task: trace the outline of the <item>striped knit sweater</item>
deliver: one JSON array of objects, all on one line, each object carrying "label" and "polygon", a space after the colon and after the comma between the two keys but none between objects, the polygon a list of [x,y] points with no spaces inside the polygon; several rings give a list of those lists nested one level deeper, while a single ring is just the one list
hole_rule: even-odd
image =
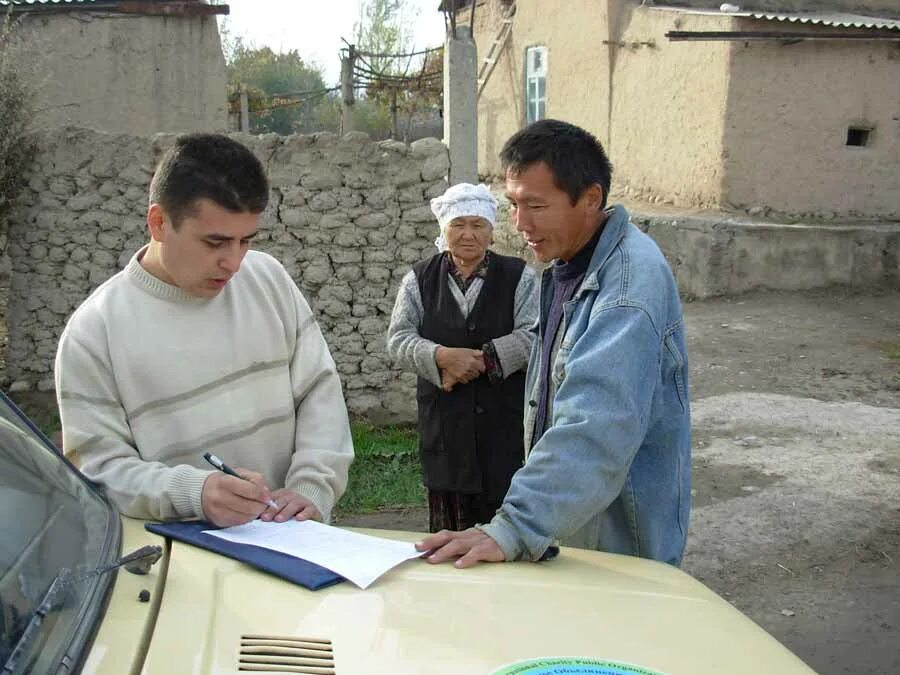
[{"label": "striped knit sweater", "polygon": [[60,339],[56,363],[56,388],[61,414],[64,448],[90,480],[97,482],[123,514],[141,518],[168,519],[202,517],[201,488],[211,469],[201,456],[211,450],[231,465],[261,472],[271,490],[287,486],[312,500],[327,522],[334,504],[344,491],[353,451],[346,409],[334,363],[309,306],[285,270],[275,259],[261,252],[249,251],[236,275],[214,299],[199,299],[150,275],[140,266],[140,250],[123,270],[99,287],[72,315]]}]

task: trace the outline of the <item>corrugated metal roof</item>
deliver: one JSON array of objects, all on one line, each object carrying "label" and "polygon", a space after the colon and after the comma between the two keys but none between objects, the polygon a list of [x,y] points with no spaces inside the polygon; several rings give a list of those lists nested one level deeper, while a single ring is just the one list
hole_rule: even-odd
[{"label": "corrugated metal roof", "polygon": [[[83,7],[93,7],[93,8],[117,4],[117,0],[0,0],[0,7],[9,7],[9,6],[25,8],[31,6],[37,9],[42,8],[65,7],[71,6],[73,10]],[[200,4],[204,4],[204,0],[141,0],[141,2],[148,3],[156,3],[163,4],[169,2],[192,2]],[[221,4],[218,0],[210,0],[206,4],[214,5]]]},{"label": "corrugated metal roof", "polygon": [[36,13],[108,12],[137,15],[158,16],[201,16],[224,15],[229,14],[229,6],[218,0],[134,0],[0,0],[0,15],[8,12],[25,14]]},{"label": "corrugated metal roof", "polygon": [[652,5],[646,7],[653,10],[668,11],[697,15],[722,16],[731,16],[771,21],[817,25],[823,26],[880,30],[900,30],[900,20],[837,12],[775,12],[753,11],[722,11],[711,9],[700,9],[680,7]]},{"label": "corrugated metal roof", "polygon": [[[0,6],[7,6],[11,5],[16,6],[39,5],[83,5],[106,4],[110,4],[109,0],[0,0]],[[149,0],[152,2],[158,0]]]}]

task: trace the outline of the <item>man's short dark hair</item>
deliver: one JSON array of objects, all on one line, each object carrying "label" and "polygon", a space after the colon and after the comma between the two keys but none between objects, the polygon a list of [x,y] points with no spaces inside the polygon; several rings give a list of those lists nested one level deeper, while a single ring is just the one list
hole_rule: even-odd
[{"label": "man's short dark hair", "polygon": [[150,185],[150,203],[159,203],[176,228],[194,210],[199,199],[207,198],[222,208],[234,213],[261,213],[266,207],[269,197],[268,182],[261,162],[247,147],[229,137],[219,134],[196,133],[180,136],[176,139],[174,146],[168,149],[160,160]]},{"label": "man's short dark hair", "polygon": [[546,164],[552,173],[556,187],[568,194],[573,206],[591,184],[599,184],[603,189],[603,198],[601,208],[605,207],[611,183],[612,166],[601,144],[595,136],[579,127],[559,120],[545,119],[531,124],[513,135],[505,144],[500,154],[502,169],[517,174],[540,162]]}]

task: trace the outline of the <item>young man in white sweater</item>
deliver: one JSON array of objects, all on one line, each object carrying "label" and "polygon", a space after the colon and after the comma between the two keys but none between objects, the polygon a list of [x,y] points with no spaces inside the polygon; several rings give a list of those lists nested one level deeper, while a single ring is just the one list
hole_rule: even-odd
[{"label": "young man in white sweater", "polygon": [[[151,182],[147,222],[151,241],[133,256],[127,267],[96,289],[72,315],[60,339],[55,371],[65,453],[77,461],[85,476],[101,485],[122,514],[140,518],[165,519],[202,518],[224,527],[254,520],[329,520],[332,508],[345,489],[353,448],[340,381],[326,343],[304,297],[280,263],[264,253],[248,250],[268,200],[268,184],[261,163],[246,147],[222,135],[196,134],[180,137],[162,159]],[[237,470],[248,481],[211,469],[202,456],[211,451]]]}]

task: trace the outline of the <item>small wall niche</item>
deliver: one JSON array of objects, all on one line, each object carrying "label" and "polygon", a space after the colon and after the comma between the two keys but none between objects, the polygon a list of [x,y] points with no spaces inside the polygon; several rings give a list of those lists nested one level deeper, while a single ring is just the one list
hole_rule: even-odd
[{"label": "small wall niche", "polygon": [[851,125],[847,127],[846,146],[853,147],[866,147],[870,145],[872,137],[873,128],[861,125]]}]

